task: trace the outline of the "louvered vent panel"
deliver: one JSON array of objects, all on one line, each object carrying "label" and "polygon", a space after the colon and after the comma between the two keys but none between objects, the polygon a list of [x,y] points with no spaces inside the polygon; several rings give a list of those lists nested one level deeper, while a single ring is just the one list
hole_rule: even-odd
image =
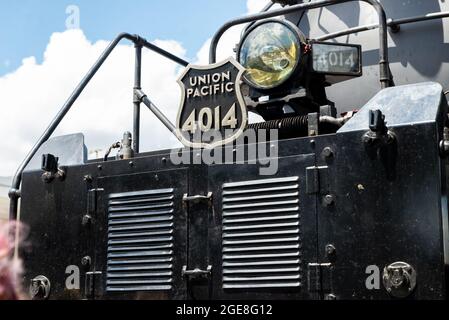
[{"label": "louvered vent panel", "polygon": [[301,251],[299,197],[299,177],[282,178],[223,184],[223,289],[274,288],[289,288],[301,286]]},{"label": "louvered vent panel", "polygon": [[172,285],[173,241],[173,188],[116,194],[109,195],[108,212],[108,245],[107,276],[107,291],[112,292],[170,290]]}]

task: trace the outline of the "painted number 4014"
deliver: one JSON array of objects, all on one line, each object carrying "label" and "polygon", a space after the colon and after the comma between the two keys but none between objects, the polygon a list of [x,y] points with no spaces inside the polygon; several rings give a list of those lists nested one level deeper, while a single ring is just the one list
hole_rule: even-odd
[{"label": "painted number 4014", "polygon": [[197,110],[193,110],[182,126],[182,131],[189,132],[193,134],[199,129],[201,132],[205,132],[209,131],[213,129],[218,131],[225,127],[233,129],[237,128],[238,121],[236,114],[236,104],[233,104],[232,106],[222,119],[221,116],[221,108],[222,107],[218,106],[213,109],[207,107],[200,109],[197,114]]}]

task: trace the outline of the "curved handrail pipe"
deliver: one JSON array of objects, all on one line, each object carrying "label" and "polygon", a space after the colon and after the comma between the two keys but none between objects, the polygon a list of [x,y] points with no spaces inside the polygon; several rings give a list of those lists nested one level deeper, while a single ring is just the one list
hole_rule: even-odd
[{"label": "curved handrail pipe", "polygon": [[[320,0],[312,2],[303,3],[278,9],[245,16],[231,20],[224,24],[215,34],[212,39],[210,48],[209,57],[210,63],[212,64],[216,62],[216,52],[219,41],[225,32],[231,27],[242,24],[283,15],[299,11],[312,9],[349,2],[355,2],[360,0]],[[377,13],[379,18],[379,36],[380,40],[379,47],[379,53],[380,81],[382,89],[390,86],[392,82],[389,65],[388,52],[388,31],[386,14],[382,6],[378,0],[361,0],[373,6]]]},{"label": "curved handrail pipe", "polygon": [[149,42],[143,38],[137,35],[132,35],[128,33],[121,33],[111,42],[75,89],[68,99],[37,142],[33,147],[19,167],[14,176],[11,188],[9,192],[10,203],[9,214],[10,220],[17,220],[18,200],[21,195],[20,187],[23,171],[42,145],[50,138],[53,133],[87,85],[103,64],[118,44],[124,39],[132,41],[137,47],[145,47],[181,65],[186,66],[190,63],[180,58]]}]

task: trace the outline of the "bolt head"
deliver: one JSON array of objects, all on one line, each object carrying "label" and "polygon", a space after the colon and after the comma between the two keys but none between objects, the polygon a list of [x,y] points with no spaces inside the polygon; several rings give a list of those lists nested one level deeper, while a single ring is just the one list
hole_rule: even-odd
[{"label": "bolt head", "polygon": [[310,144],[311,148],[315,148],[315,140],[310,140]]},{"label": "bolt head", "polygon": [[335,197],[332,195],[326,195],[324,198],[324,204],[329,207],[333,205],[334,205],[335,201]]},{"label": "bolt head", "polygon": [[91,263],[91,258],[90,256],[86,256],[82,258],[81,263],[84,266],[89,266]]},{"label": "bolt head", "polygon": [[333,245],[329,244],[328,246],[327,244],[325,251],[326,249],[326,253],[328,256],[335,255],[336,251],[336,249]]},{"label": "bolt head", "polygon": [[90,215],[86,215],[84,216],[83,216],[82,220],[82,224],[83,226],[87,226],[87,225],[91,224],[92,220],[92,217]]},{"label": "bolt head", "polygon": [[323,156],[328,159],[333,157],[333,150],[329,147],[325,147],[327,148],[324,148],[323,152]]}]

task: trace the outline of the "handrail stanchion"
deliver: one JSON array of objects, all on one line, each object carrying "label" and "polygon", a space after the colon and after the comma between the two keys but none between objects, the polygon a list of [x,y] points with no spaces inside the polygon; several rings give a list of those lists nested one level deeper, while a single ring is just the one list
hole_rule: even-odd
[{"label": "handrail stanchion", "polygon": [[[133,101],[134,105],[133,116],[133,149],[137,155],[140,151],[140,109],[141,103],[140,99],[137,99],[133,91]],[[140,43],[136,43],[135,48],[136,57],[135,58],[135,71],[134,90],[141,90],[141,82],[142,60],[142,46]]]},{"label": "handrail stanchion", "polygon": [[[131,41],[135,44],[145,47],[181,65],[186,66],[190,63],[174,55],[136,35],[132,35],[128,33],[121,33],[110,43],[76,88],[34,146],[19,167],[14,176],[11,188],[9,191],[10,204],[9,213],[9,220],[17,220],[18,204],[18,200],[21,196],[20,186],[23,172],[26,167],[42,145],[50,138],[53,133],[87,85],[103,64],[121,40],[126,39]],[[140,81],[140,76],[141,66],[140,62],[136,62],[136,71],[139,69],[136,73],[136,81],[138,85]],[[136,61],[141,60],[137,56],[142,54],[136,53]]]}]

